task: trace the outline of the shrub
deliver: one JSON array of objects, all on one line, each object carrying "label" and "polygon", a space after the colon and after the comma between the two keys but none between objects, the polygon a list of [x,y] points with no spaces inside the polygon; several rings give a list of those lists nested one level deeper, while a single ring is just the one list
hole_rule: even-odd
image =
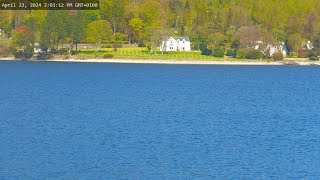
[{"label": "shrub", "polygon": [[318,59],[320,58],[316,56],[313,56],[309,57],[309,60],[314,61],[320,60]]},{"label": "shrub", "polygon": [[284,59],[282,58],[284,58],[282,53],[280,52],[275,52],[277,53],[273,54],[272,59],[275,61],[279,61]]},{"label": "shrub", "polygon": [[122,45],[120,44],[115,44],[114,43],[113,48],[122,48]]},{"label": "shrub", "polygon": [[199,46],[199,48],[202,52],[203,49],[207,49],[207,45],[203,43],[202,42]]},{"label": "shrub", "polygon": [[78,51],[74,50],[70,53],[73,55],[75,55],[79,54],[80,50]]},{"label": "shrub", "polygon": [[149,44],[146,46],[149,52],[150,51],[152,50],[152,46]]},{"label": "shrub", "polygon": [[290,52],[289,55],[290,58],[297,58],[298,56],[296,52]]},{"label": "shrub", "polygon": [[9,46],[7,44],[3,43],[2,44],[0,40],[0,56],[5,57],[9,55],[10,49],[9,51]]},{"label": "shrub", "polygon": [[58,54],[60,52],[56,49],[51,49],[50,53],[51,52],[53,54]]},{"label": "shrub", "polygon": [[59,52],[59,54],[67,54],[68,52],[68,50],[66,48],[62,48],[58,50]]},{"label": "shrub", "polygon": [[118,41],[124,41],[126,37],[125,35],[120,33],[116,33],[115,36],[115,40]]},{"label": "shrub", "polygon": [[245,58],[246,54],[247,56],[248,50],[246,49],[239,49],[236,53],[236,58],[241,59]]},{"label": "shrub", "polygon": [[228,56],[235,57],[236,53],[234,50],[228,49],[230,50],[227,50],[226,56]]},{"label": "shrub", "polygon": [[246,59],[262,59],[263,57],[263,53],[259,50],[250,50],[245,56]]},{"label": "shrub", "polygon": [[103,45],[105,46],[101,46],[101,48],[112,48],[112,46],[110,45]]},{"label": "shrub", "polygon": [[317,52],[315,51],[310,51],[309,56],[309,60],[315,61],[320,59],[318,57],[317,55]]},{"label": "shrub", "polygon": [[32,58],[33,54],[31,53],[26,52],[22,51],[16,51],[18,52],[14,53],[15,58],[20,59],[26,60]]},{"label": "shrub", "polygon": [[[129,41],[118,41],[112,40],[110,41],[102,41],[102,43],[113,44],[129,44]],[[107,44],[107,46],[108,46],[108,45]]]},{"label": "shrub", "polygon": [[201,50],[201,55],[212,55],[213,51],[211,49],[205,48]]},{"label": "shrub", "polygon": [[308,58],[309,56],[309,51],[304,49],[298,49],[298,58]]},{"label": "shrub", "polygon": [[103,59],[112,59],[114,56],[111,54],[105,54],[103,57]]},{"label": "shrub", "polygon": [[240,41],[237,39],[236,39],[232,41],[231,46],[233,49],[238,49],[240,45]]},{"label": "shrub", "polygon": [[213,56],[218,57],[224,57],[225,50],[223,49],[216,49],[215,51],[214,49]]},{"label": "shrub", "polygon": [[15,50],[13,53],[15,57],[15,58],[19,59],[28,60],[26,59],[31,59],[33,55],[33,48],[32,46],[28,46],[26,47],[22,50]]},{"label": "shrub", "polygon": [[52,59],[54,57],[53,54],[46,52],[42,52],[44,53],[40,53],[37,55],[37,59],[39,60],[43,60]]}]

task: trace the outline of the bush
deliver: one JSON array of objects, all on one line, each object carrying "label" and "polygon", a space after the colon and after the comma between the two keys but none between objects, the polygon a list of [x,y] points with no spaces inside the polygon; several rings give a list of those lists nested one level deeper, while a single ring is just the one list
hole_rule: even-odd
[{"label": "bush", "polygon": [[207,49],[207,45],[203,43],[202,42],[199,46],[199,48],[201,51],[205,49]]},{"label": "bush", "polygon": [[212,55],[213,51],[211,49],[205,48],[201,50],[201,55]]},{"label": "bush", "polygon": [[59,54],[67,54],[68,52],[67,48],[62,48],[58,50],[59,52]]},{"label": "bush", "polygon": [[313,56],[309,57],[309,60],[314,61],[320,60],[318,59],[320,58],[316,56]]},{"label": "bush", "polygon": [[71,59],[70,58],[70,56],[66,56],[62,59],[65,60]]},{"label": "bush", "polygon": [[234,39],[236,40],[233,40],[231,44],[231,48],[236,49],[238,49],[240,45],[240,41],[238,39]]},{"label": "bush", "polygon": [[58,54],[60,52],[56,49],[51,49],[50,53],[54,54]]},{"label": "bush", "polygon": [[239,49],[236,53],[236,58],[241,59],[245,58],[246,54],[247,56],[248,50],[246,49]]},{"label": "bush", "polygon": [[298,49],[298,58],[308,58],[309,56],[309,51],[304,49]]},{"label": "bush", "polygon": [[213,56],[218,57],[224,57],[225,50],[223,49],[216,49],[215,51],[214,49]]},{"label": "bush", "polygon": [[138,47],[145,47],[145,44],[143,42],[139,42],[138,45]]},{"label": "bush", "polygon": [[44,53],[40,53],[37,55],[37,59],[39,60],[43,60],[52,59],[54,57],[53,54],[46,52],[42,52]]},{"label": "bush", "polygon": [[284,59],[282,58],[284,58],[282,53],[280,52],[275,52],[277,53],[273,54],[272,59],[275,61],[279,61]]},{"label": "bush", "polygon": [[31,53],[26,52],[22,51],[16,51],[18,52],[14,53],[15,58],[20,59],[26,60],[32,58],[33,54]]},{"label": "bush", "polygon": [[233,50],[229,50],[231,49],[227,50],[226,56],[236,57],[234,56],[236,56],[236,52]]},{"label": "bush", "polygon": [[125,35],[120,33],[116,33],[115,36],[115,40],[118,41],[125,41],[126,36]]},{"label": "bush", "polygon": [[78,51],[74,50],[70,53],[73,55],[75,55],[79,54],[80,50]]},{"label": "bush", "polygon": [[122,48],[122,45],[120,44],[115,44],[114,43],[113,48]]},{"label": "bush", "polygon": [[101,48],[112,48],[112,46],[110,45],[103,45],[105,46],[101,46]]},{"label": "bush", "polygon": [[15,58],[20,59],[27,60],[32,58],[33,54],[33,47],[31,46],[29,46],[27,47],[22,50],[17,50],[13,52],[15,53],[13,53],[15,57]]},{"label": "bush", "polygon": [[289,55],[290,58],[297,58],[298,56],[296,52],[290,52]]},{"label": "bush", "polygon": [[315,61],[320,59],[318,57],[317,55],[317,52],[315,51],[310,51],[309,56],[309,60]]},{"label": "bush", "polygon": [[111,54],[105,54],[103,57],[103,59],[112,59],[114,56]]},{"label": "bush", "polygon": [[263,53],[259,50],[250,50],[245,56],[246,59],[262,59],[263,57]]},{"label": "bush", "polygon": [[[129,44],[129,41],[118,41],[112,40],[110,41],[102,41],[102,43],[111,44]],[[108,46],[108,45],[107,44],[107,46]]]},{"label": "bush", "polygon": [[2,44],[0,40],[0,56],[4,57],[8,56],[10,51],[9,48],[8,44],[3,43]]}]

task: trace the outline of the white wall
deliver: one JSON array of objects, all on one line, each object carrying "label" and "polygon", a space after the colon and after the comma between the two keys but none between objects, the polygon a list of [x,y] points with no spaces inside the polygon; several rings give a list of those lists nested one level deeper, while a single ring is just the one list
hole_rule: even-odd
[{"label": "white wall", "polygon": [[162,45],[160,47],[160,51],[164,50],[165,51],[191,51],[190,41],[185,41],[175,40],[175,39],[171,37],[171,39],[170,37],[166,43],[164,42],[166,41],[162,41]]}]

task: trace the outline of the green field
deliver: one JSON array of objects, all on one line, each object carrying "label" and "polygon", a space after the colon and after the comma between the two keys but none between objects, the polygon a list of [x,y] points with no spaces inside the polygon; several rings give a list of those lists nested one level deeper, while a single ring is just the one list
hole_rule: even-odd
[{"label": "green field", "polygon": [[94,49],[81,49],[79,53],[76,56],[79,58],[102,58],[106,54],[111,54],[115,57],[113,58],[126,59],[158,59],[183,60],[236,60],[233,58],[228,58],[230,57],[222,58],[217,58],[217,57],[201,55],[201,52],[196,51],[190,52],[166,52],[162,54],[161,52],[156,52],[151,53],[146,47],[134,47],[132,48],[118,48],[116,52],[115,51],[114,53],[112,48],[100,48],[98,52],[97,51],[96,53]]}]

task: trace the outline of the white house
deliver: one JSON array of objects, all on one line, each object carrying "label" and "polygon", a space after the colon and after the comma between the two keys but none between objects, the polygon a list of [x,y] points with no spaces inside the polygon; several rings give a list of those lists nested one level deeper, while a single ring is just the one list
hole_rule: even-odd
[{"label": "white house", "polygon": [[4,34],[4,32],[1,28],[0,31],[0,40]]},{"label": "white house", "polygon": [[273,56],[275,53],[280,52],[282,53],[285,58],[287,55],[287,49],[284,42],[281,42],[277,45],[268,45],[269,52],[270,56]]},{"label": "white house", "polygon": [[308,50],[312,50],[314,47],[312,43],[310,42],[312,41],[306,41],[308,42],[303,42],[301,47],[304,49]]},{"label": "white house", "polygon": [[267,44],[266,46],[262,45],[265,43],[262,41],[255,41],[256,45],[252,48],[259,50],[260,50],[264,53],[266,52],[271,56],[272,56],[277,52],[281,52],[285,58],[287,55],[287,49],[284,42],[277,43],[273,44]]},{"label": "white house", "polygon": [[[40,49],[40,44],[38,43],[34,43],[34,53],[42,53],[43,52],[41,48]],[[30,43],[30,45],[31,45],[31,44]]]},{"label": "white house", "polygon": [[188,37],[172,37],[168,38],[162,38],[162,43],[160,47],[160,51],[191,51],[191,43]]}]

